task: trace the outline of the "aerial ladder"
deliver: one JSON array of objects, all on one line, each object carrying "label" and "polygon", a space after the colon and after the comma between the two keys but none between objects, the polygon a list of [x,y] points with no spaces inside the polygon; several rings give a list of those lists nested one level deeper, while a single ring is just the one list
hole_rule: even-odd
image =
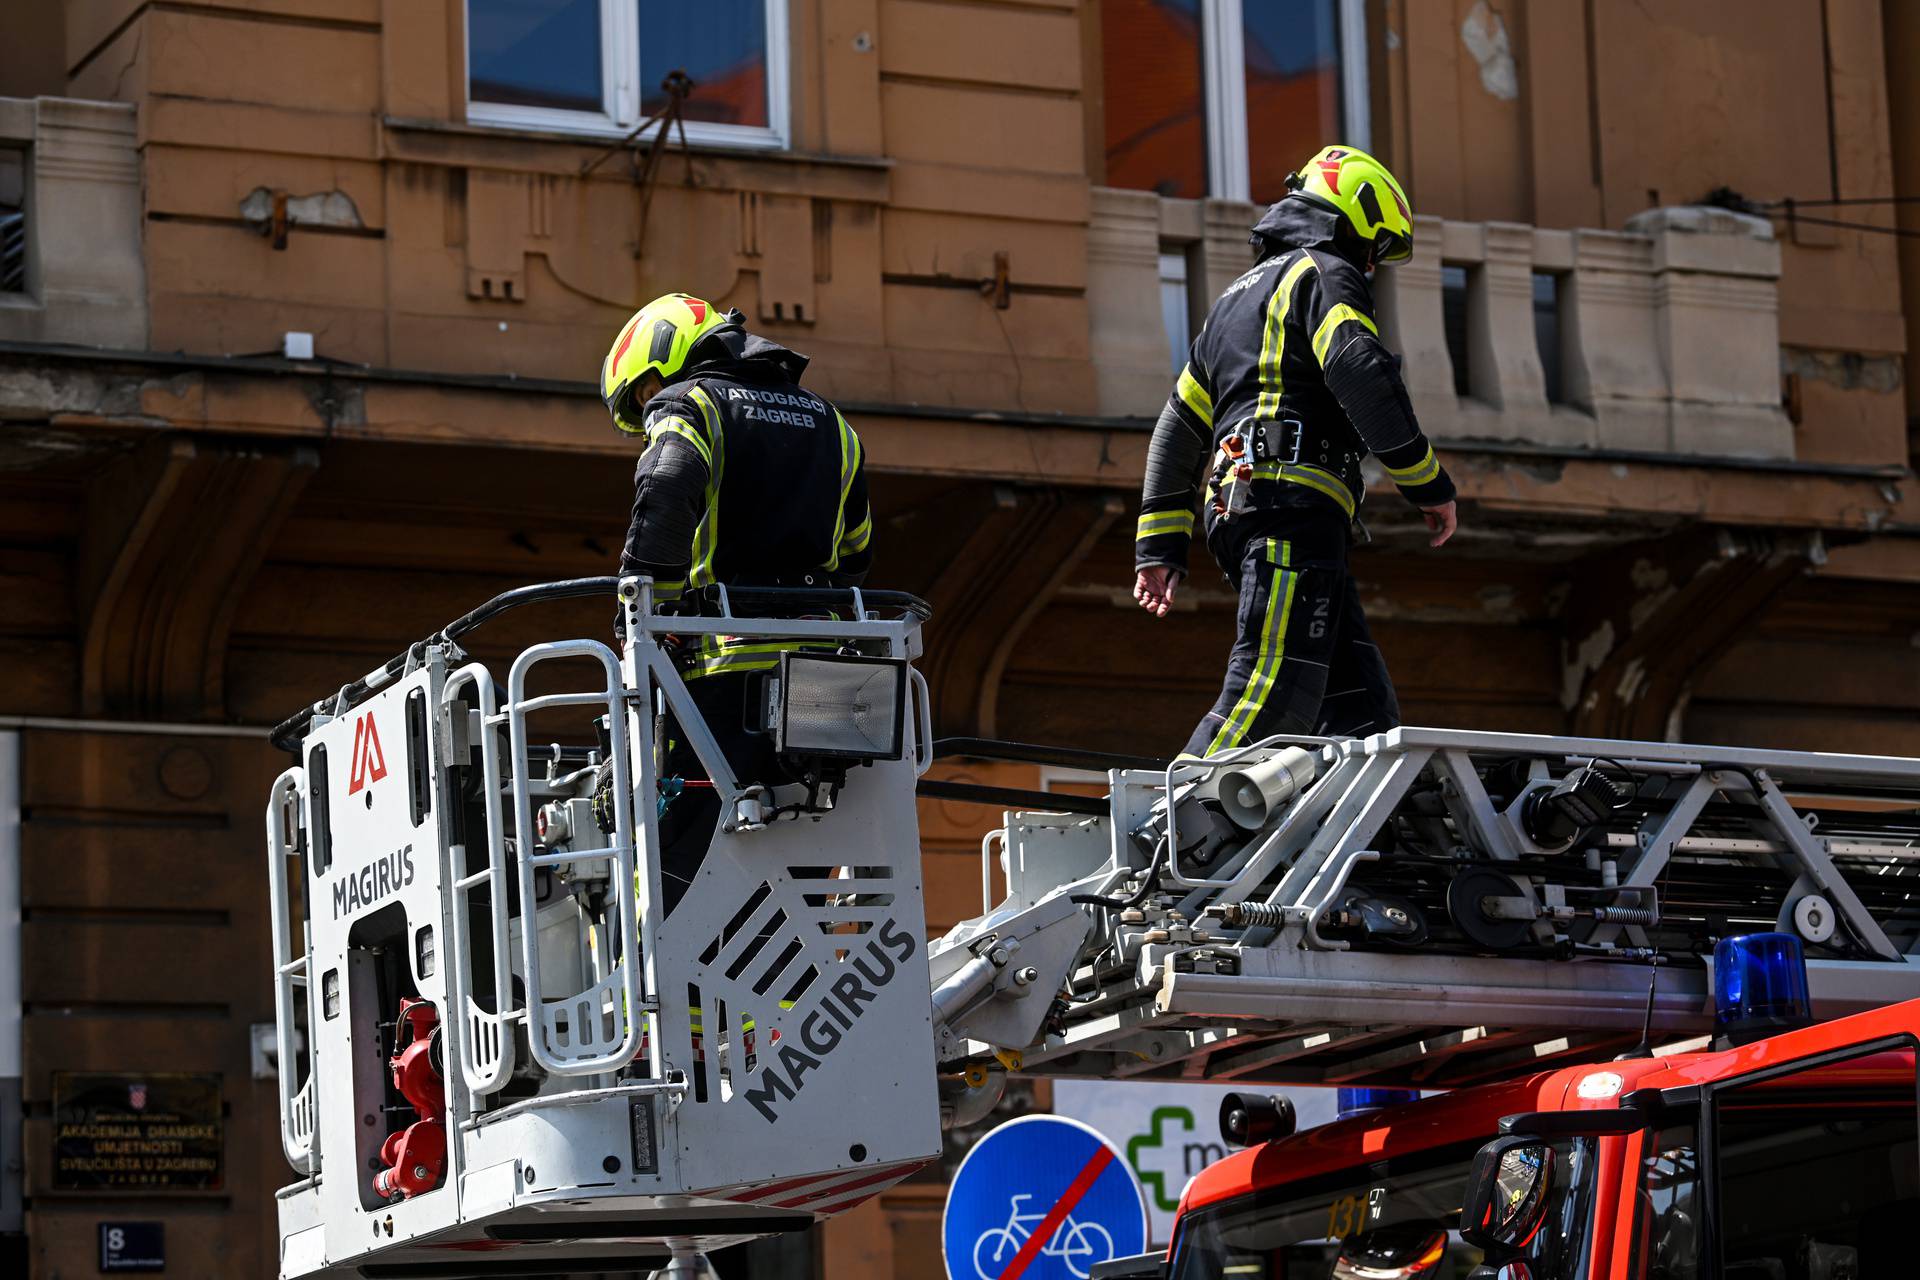
[{"label": "aerial ladder", "polygon": [[[739,1241],[805,1229],[883,1192],[938,1156],[941,1127],[984,1117],[1009,1074],[1445,1088],[1711,1030],[1711,948],[1721,936],[1779,929],[1803,940],[1814,1012],[1822,1018],[1920,996],[1920,760],[1409,728],[1358,739],[1276,737],[1204,760],[1157,761],[933,736],[927,685],[913,668],[928,607],[902,592],[738,587],[660,603],[648,579],[606,577],[508,591],[280,725],[273,737],[296,761],[273,782],[266,813],[282,1146],[297,1179],[278,1192],[282,1276],[452,1278],[666,1268]],[[750,701],[792,782],[735,777],[682,674],[679,653],[720,640],[783,652]],[[982,846],[982,913],[925,940],[916,794],[995,804],[1006,812]],[[525,649],[499,680],[460,641],[505,610],[583,594],[617,597],[626,642],[567,639]],[[985,756],[1080,769],[1107,794],[1020,791],[925,778],[939,755]],[[704,860],[670,911],[662,871],[662,814],[706,785],[717,817]],[[662,777],[667,738],[691,745],[707,778]]]}]

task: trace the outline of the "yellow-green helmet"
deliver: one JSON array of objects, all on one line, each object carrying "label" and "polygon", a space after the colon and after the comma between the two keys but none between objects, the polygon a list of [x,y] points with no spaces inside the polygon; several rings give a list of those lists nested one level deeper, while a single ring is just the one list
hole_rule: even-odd
[{"label": "yellow-green helmet", "polygon": [[622,329],[604,361],[601,379],[602,396],[619,430],[634,434],[645,434],[638,405],[632,403],[633,393],[645,373],[657,373],[664,382],[672,382],[685,366],[692,347],[701,337],[728,322],[728,315],[701,299],[680,292],[659,297],[632,316]]},{"label": "yellow-green helmet", "polygon": [[1287,184],[1291,192],[1318,200],[1337,211],[1361,241],[1370,246],[1370,260],[1376,263],[1400,263],[1410,258],[1413,244],[1412,211],[1402,188],[1386,167],[1369,155],[1354,148],[1336,145],[1323,148],[1301,171],[1288,177]]}]

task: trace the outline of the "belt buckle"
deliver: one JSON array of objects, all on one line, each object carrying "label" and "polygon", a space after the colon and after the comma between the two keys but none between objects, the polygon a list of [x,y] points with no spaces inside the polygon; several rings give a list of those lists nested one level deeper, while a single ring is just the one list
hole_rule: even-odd
[{"label": "belt buckle", "polygon": [[1283,418],[1278,421],[1281,437],[1280,448],[1276,450],[1275,460],[1285,465],[1298,465],[1303,445],[1304,431],[1302,423],[1296,418]]},{"label": "belt buckle", "polygon": [[1286,467],[1299,464],[1304,432],[1300,422],[1296,417],[1276,420],[1259,421],[1255,426],[1256,456],[1260,461],[1272,461]]}]

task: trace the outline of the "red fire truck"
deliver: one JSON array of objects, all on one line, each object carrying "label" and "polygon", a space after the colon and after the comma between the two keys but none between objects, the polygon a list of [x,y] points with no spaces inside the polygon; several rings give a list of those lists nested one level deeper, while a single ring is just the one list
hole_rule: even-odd
[{"label": "red fire truck", "polygon": [[1724,1048],[1583,1065],[1461,1090],[1294,1133],[1284,1099],[1240,1099],[1223,1110],[1223,1128],[1252,1141],[1196,1176],[1182,1200],[1164,1272],[1169,1280],[1468,1280],[1884,1280],[1920,1276],[1920,1119],[1916,1107],[1916,1045],[1920,1043],[1920,1000]]}]

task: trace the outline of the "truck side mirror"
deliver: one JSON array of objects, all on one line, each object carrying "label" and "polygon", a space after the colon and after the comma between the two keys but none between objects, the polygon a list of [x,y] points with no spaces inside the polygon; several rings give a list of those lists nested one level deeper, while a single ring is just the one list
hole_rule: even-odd
[{"label": "truck side mirror", "polygon": [[1506,1136],[1485,1143],[1476,1154],[1469,1175],[1459,1228],[1462,1238],[1495,1256],[1517,1253],[1533,1236],[1545,1218],[1554,1171],[1555,1153],[1551,1145],[1533,1136]]}]

